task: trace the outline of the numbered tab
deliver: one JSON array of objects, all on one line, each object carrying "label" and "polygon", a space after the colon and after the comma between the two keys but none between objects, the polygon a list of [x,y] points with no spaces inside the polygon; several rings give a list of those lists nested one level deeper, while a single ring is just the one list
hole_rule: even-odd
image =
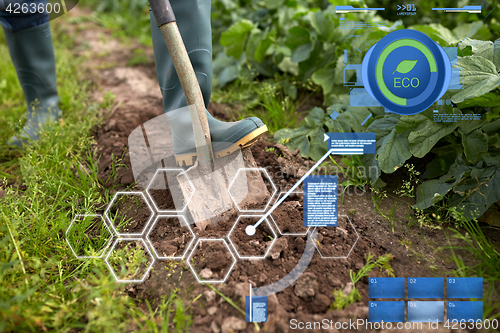
[{"label": "numbered tab", "polygon": [[388,278],[379,277],[375,278],[369,278],[369,298],[405,298],[405,278]]},{"label": "numbered tab", "polygon": [[483,278],[447,278],[447,298],[483,298]]},{"label": "numbered tab", "polygon": [[412,277],[408,279],[408,298],[433,298],[444,299],[444,278],[426,277]]},{"label": "numbered tab", "polygon": [[408,322],[444,322],[444,301],[408,301]]},{"label": "numbered tab", "polygon": [[453,301],[451,302],[447,302],[447,319],[451,322],[455,321],[458,322],[464,321],[465,322],[475,322],[483,320],[483,301]]},{"label": "numbered tab", "polygon": [[369,301],[369,322],[405,322],[405,306],[404,301]]}]

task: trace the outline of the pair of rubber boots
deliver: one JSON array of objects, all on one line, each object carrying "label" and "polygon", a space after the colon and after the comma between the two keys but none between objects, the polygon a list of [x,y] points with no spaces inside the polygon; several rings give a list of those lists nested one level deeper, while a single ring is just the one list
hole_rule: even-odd
[{"label": "pair of rubber boots", "polygon": [[23,89],[28,109],[26,123],[19,135],[14,137],[9,140],[8,144],[12,146],[21,146],[27,142],[29,138],[36,140],[39,138],[41,129],[47,123],[56,121],[62,114],[61,110],[58,107],[58,95],[56,85],[55,60],[49,23],[45,23],[36,27],[14,32],[11,29],[3,28],[10,55],[16,70],[18,78]]},{"label": "pair of rubber boots", "polygon": [[[157,76],[163,97],[163,107],[172,131],[172,144],[175,157],[179,166],[191,166],[196,159],[196,152],[191,117],[183,91],[165,42],[161,32],[152,13],[150,13],[151,28]],[[203,95],[205,106],[209,105],[212,87],[212,42],[210,17],[211,13],[211,0],[170,0],[171,5],[177,19],[178,26],[199,83]],[[225,122],[217,120],[207,111],[207,115],[210,131],[213,151],[216,158],[228,155],[237,150],[249,147],[262,135],[268,130],[266,126],[258,117],[252,117],[236,122]]]},{"label": "pair of rubber boots", "polygon": [[[20,135],[11,139],[10,144],[19,146],[26,142],[26,138],[38,139],[42,126],[51,121],[55,121],[62,115],[57,105],[58,99],[56,85],[55,62],[49,23],[37,27],[18,32],[14,32],[4,29],[9,50],[25,95],[28,108],[26,124]],[[152,13],[150,17],[157,76],[163,97],[163,107],[172,131],[172,144],[177,163],[181,166],[191,166],[196,159],[196,152],[191,118],[185,97],[166,45],[160,30]],[[212,85],[212,45],[210,15],[211,9],[211,0],[172,0],[171,4],[178,20],[178,25],[199,82],[206,107],[210,100]],[[228,155],[236,150],[248,147],[267,131],[267,127],[259,118],[253,117],[236,122],[223,122],[214,118],[207,112],[213,150],[216,157]]]}]

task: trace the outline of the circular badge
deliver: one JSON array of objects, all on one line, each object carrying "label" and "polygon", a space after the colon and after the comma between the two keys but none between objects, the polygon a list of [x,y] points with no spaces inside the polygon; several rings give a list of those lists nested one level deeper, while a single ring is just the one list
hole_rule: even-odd
[{"label": "circular badge", "polygon": [[444,49],[423,33],[413,30],[404,29],[393,32],[383,38],[368,51],[362,62],[362,75],[365,88],[371,96],[389,111],[402,115],[412,115],[426,110],[444,94],[450,84],[451,76],[451,63]]}]

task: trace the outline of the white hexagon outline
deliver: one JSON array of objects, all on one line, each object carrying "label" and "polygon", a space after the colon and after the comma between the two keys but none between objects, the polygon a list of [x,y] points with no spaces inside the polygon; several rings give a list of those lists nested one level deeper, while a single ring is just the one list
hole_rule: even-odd
[{"label": "white hexagon outline", "polygon": [[237,248],[233,242],[230,237],[236,226],[241,218],[249,218],[247,217],[259,218],[263,216],[255,215],[240,215],[235,222],[227,236],[228,239],[235,251],[239,259],[247,259],[251,260],[260,259],[265,259],[269,253],[270,250],[274,245],[277,239],[277,235],[273,229],[267,218],[265,220],[274,237],[271,244],[263,256],[241,256],[239,253]]},{"label": "white hexagon outline", "polygon": [[[158,169],[148,185],[146,189],[146,194],[150,199],[157,213],[181,213],[185,212],[190,201],[194,195],[195,191],[195,189],[194,185],[187,174],[184,169],[180,168],[167,168],[165,169],[161,168],[163,169]],[[181,171],[180,174],[184,174],[193,191],[191,195],[187,200],[182,210],[159,210],[153,198],[149,193],[149,189],[150,187],[157,175],[160,171]]]},{"label": "white hexagon outline", "polygon": [[[114,236],[112,231],[109,227],[106,222],[106,220],[102,215],[98,214],[77,214],[73,219],[65,233],[66,238],[65,236],[66,241],[75,257],[79,259],[99,259],[103,257],[112,241]],[[110,234],[110,237],[104,248],[103,247],[102,252],[100,256],[78,256],[71,245],[68,239],[68,233],[70,230],[77,217],[83,217],[87,216],[100,217],[102,221],[108,230]]]},{"label": "white hexagon outline", "polygon": [[[276,227],[276,228],[279,232],[281,236],[306,236],[311,227],[307,227],[307,229],[303,234],[301,233],[282,233],[278,225],[272,216],[272,212],[269,216],[272,221]],[[289,192],[285,192],[283,191],[277,196],[277,200],[279,200],[280,195],[284,193],[286,194]],[[290,192],[293,193],[299,194],[302,193],[303,195],[303,191],[298,191],[300,192],[293,191],[295,192]]]},{"label": "white hexagon outline", "polygon": [[[148,228],[151,221],[155,215],[155,211],[152,209],[150,204],[146,196],[143,192],[126,192],[122,191],[120,192],[116,192],[112,200],[105,210],[104,215],[110,224],[113,230],[117,236],[124,237],[143,236],[144,233]],[[115,201],[118,195],[129,195],[127,194],[132,194],[136,195],[138,194],[142,196],[148,207],[151,212],[151,216],[150,217],[143,228],[141,233],[118,233],[114,225],[114,224],[108,214],[110,208],[111,208]]]},{"label": "white hexagon outline", "polygon": [[[191,270],[193,274],[199,283],[224,283],[227,278],[232,271],[237,261],[236,257],[235,257],[226,241],[223,238],[215,239],[199,238],[192,250],[187,259],[187,263]],[[231,255],[233,259],[233,262],[225,275],[223,280],[200,280],[197,273],[196,272],[192,266],[190,260],[193,254],[201,241],[222,241],[228,250],[228,251]]]},{"label": "white hexagon outline", "polygon": [[[105,259],[105,261],[112,274],[117,282],[122,283],[140,283],[144,282],[145,279],[155,262],[155,257],[153,256],[146,243],[142,238],[117,238],[113,244],[112,248],[111,249]],[[150,265],[147,268],[141,280],[126,280],[118,279],[108,260],[111,255],[111,254],[119,241],[141,241],[143,244],[145,249],[146,249],[152,260]]]},{"label": "white hexagon outline", "polygon": [[[196,237],[195,233],[192,230],[190,226],[183,215],[158,215],[153,223],[152,223],[150,228],[146,235],[146,238],[157,259],[160,260],[180,260],[184,259],[184,258],[194,241],[195,241]],[[181,218],[183,219],[193,237],[184,251],[183,255],[181,257],[177,256],[159,256],[155,249],[155,248],[149,237],[150,234],[157,222],[159,218],[177,218],[175,217]]]},{"label": "white hexagon outline", "polygon": [[[260,213],[265,212],[268,208],[273,199],[277,192],[278,191],[274,183],[265,168],[240,168],[231,182],[228,188],[228,192],[235,205],[240,212],[247,213]],[[272,193],[270,198],[264,209],[260,210],[241,210],[237,202],[232,196],[231,192],[231,188],[233,185],[239,174],[241,170],[248,171],[263,171],[268,179],[269,179],[271,185],[273,189],[273,193]]]},{"label": "white hexagon outline", "polygon": [[[347,259],[356,245],[360,237],[357,231],[349,217],[346,215],[339,215],[339,217],[342,216],[347,217],[347,218],[353,229],[357,237],[356,241],[354,243],[348,253],[347,256],[343,257],[324,257],[319,249],[319,248],[316,243],[317,242],[313,242],[320,255],[322,259]],[[315,227],[313,231],[313,232],[316,231],[317,227]],[[334,228],[336,227],[331,227]]]}]

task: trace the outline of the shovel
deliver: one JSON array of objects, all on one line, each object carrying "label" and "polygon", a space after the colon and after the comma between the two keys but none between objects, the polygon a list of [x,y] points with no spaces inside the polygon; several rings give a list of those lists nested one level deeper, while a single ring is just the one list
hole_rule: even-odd
[{"label": "shovel", "polygon": [[[160,189],[168,187],[171,193],[177,211],[188,211],[186,218],[189,223],[195,223],[205,225],[210,221],[215,224],[222,214],[235,208],[237,204],[243,202],[252,204],[262,202],[269,194],[260,173],[253,171],[238,173],[239,169],[257,167],[249,149],[244,152],[237,151],[227,156],[215,159],[212,149],[210,133],[203,96],[175,19],[169,0],[150,0],[151,9],[164,38],[186,98],[192,123],[197,154],[197,159],[193,166],[181,173],[165,172],[166,177],[153,177],[148,187]],[[172,159],[167,158],[156,164],[158,168],[171,168]],[[248,198],[249,180],[254,188],[260,188],[256,195]],[[147,150],[151,152],[150,146],[155,144],[149,140]],[[144,125],[141,132],[146,135]],[[231,194],[227,191],[231,185]]]}]

